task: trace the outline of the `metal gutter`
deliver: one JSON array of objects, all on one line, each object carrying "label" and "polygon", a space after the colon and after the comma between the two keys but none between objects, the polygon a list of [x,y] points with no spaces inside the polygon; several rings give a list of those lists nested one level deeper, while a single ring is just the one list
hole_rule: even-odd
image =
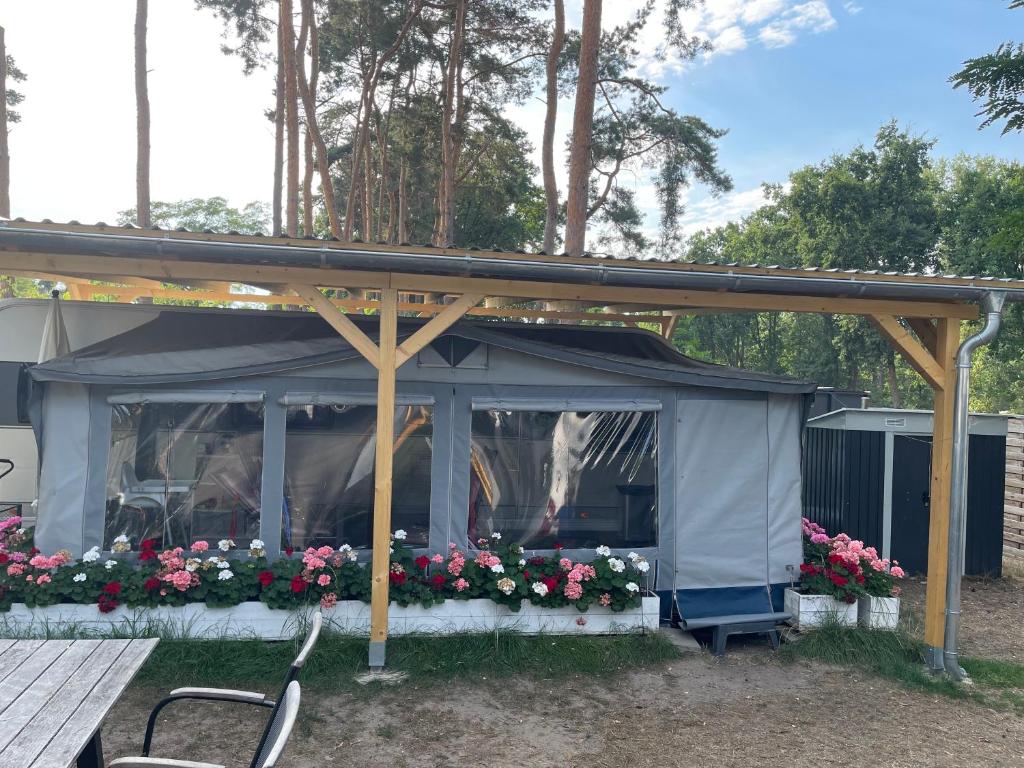
[{"label": "metal gutter", "polygon": [[979,331],[965,340],[959,348],[956,360],[957,376],[954,407],[952,473],[950,495],[949,532],[943,665],[948,675],[959,681],[966,680],[967,674],[958,664],[958,636],[960,616],[961,586],[964,563],[967,511],[968,467],[968,406],[972,360],[975,350],[996,338],[1000,328],[1005,297],[1002,292],[994,291],[985,295],[982,302],[985,315],[985,324]]},{"label": "metal gutter", "polygon": [[893,281],[869,280],[853,276],[835,277],[812,271],[804,275],[739,274],[693,268],[688,270],[616,264],[614,258],[586,264],[492,257],[487,255],[431,253],[429,249],[416,253],[382,250],[367,250],[324,245],[320,247],[253,243],[212,242],[175,237],[159,237],[104,233],[82,233],[0,226],[0,246],[29,252],[151,259],[182,260],[228,264],[263,265],[390,272],[624,287],[789,294],[803,296],[976,302],[995,288],[1003,292],[1009,301],[1024,301],[1024,284],[1017,288],[1003,284],[1019,282],[983,278],[966,284],[937,283],[926,279]]}]

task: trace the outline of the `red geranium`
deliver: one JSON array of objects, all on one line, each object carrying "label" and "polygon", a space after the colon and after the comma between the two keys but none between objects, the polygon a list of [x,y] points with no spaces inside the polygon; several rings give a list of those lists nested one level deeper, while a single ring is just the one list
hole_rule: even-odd
[{"label": "red geranium", "polygon": [[9,559],[9,555],[5,553],[0,553],[0,564],[4,564],[8,563]]},{"label": "red geranium", "polygon": [[157,545],[158,541],[156,538],[150,538],[140,541],[140,551],[151,551],[155,549]]},{"label": "red geranium", "polygon": [[301,575],[297,575],[292,578],[290,586],[293,593],[300,593],[305,591],[307,587],[307,582],[303,579]]},{"label": "red geranium", "polygon": [[265,570],[259,573],[258,579],[260,583],[264,588],[269,586],[273,582],[274,578],[274,574],[271,571]]},{"label": "red geranium", "polygon": [[31,547],[28,554],[33,556],[40,553],[40,551],[37,547],[33,546],[34,547]]},{"label": "red geranium", "polygon": [[391,584],[394,585],[399,586],[404,584],[406,580],[406,572],[397,572],[399,573],[393,572],[389,573],[389,579]]},{"label": "red geranium", "polygon": [[543,565],[545,562],[545,558],[542,556],[534,556],[528,559],[528,563],[531,565]]},{"label": "red geranium", "polygon": [[438,573],[431,578],[431,585],[436,589],[442,588],[445,584],[445,578],[442,574]]},{"label": "red geranium", "polygon": [[107,613],[111,612],[117,608],[119,604],[117,600],[106,594],[100,594],[98,601],[98,608],[101,613]]},{"label": "red geranium", "polygon": [[103,588],[103,592],[109,595],[114,596],[120,594],[122,587],[121,583],[117,581],[113,581],[106,584]]},{"label": "red geranium", "polygon": [[549,593],[555,591],[557,587],[559,582],[559,578],[554,576],[547,576],[541,578],[541,582],[544,583],[547,588]]},{"label": "red geranium", "polygon": [[414,562],[418,569],[424,570],[428,567],[430,563],[430,559],[425,555],[421,555],[414,559]]},{"label": "red geranium", "polygon": [[847,585],[849,580],[845,577],[833,571],[828,572],[828,577],[833,584],[838,587],[843,587]]},{"label": "red geranium", "polygon": [[143,587],[147,591],[152,591],[157,589],[161,586],[161,582],[159,578],[155,577],[150,577],[145,580]]},{"label": "red geranium", "polygon": [[290,557],[292,556],[294,552],[294,548],[290,546],[289,546],[284,549],[286,556]]},{"label": "red geranium", "polygon": [[155,551],[151,549],[141,549],[138,557],[139,561],[146,561],[156,559],[157,555]]}]

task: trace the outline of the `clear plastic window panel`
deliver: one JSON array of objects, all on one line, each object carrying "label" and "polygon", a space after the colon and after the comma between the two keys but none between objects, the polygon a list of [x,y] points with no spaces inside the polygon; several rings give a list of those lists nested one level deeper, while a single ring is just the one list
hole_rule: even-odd
[{"label": "clear plastic window panel", "polygon": [[[307,405],[289,407],[287,411],[284,505],[282,516],[282,547],[333,546],[347,544],[355,548],[372,547],[376,436],[376,405]],[[432,447],[432,408],[420,405],[395,407],[392,509],[392,530],[402,529],[407,532],[407,545],[426,546],[429,531]]]},{"label": "clear plastic window panel", "polygon": [[485,410],[472,413],[471,466],[468,529],[471,542],[499,531],[504,538],[534,549],[552,548],[556,543],[567,548],[654,546],[657,538],[657,414],[650,412],[541,412]]},{"label": "clear plastic window panel", "polygon": [[141,539],[156,538],[162,547],[187,546],[194,540],[233,539],[240,548],[259,536],[263,441],[263,405],[258,403],[144,403],[113,406],[111,445],[108,461],[104,547],[109,549],[115,536],[126,534],[136,549]]}]

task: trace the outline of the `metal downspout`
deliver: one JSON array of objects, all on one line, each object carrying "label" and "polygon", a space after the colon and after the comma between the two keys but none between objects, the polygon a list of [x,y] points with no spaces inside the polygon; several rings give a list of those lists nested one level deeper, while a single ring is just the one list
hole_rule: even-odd
[{"label": "metal downspout", "polygon": [[968,409],[971,367],[975,350],[993,340],[1000,330],[1003,306],[1006,298],[1004,292],[992,291],[982,297],[982,306],[986,317],[984,327],[961,344],[956,357],[957,376],[954,409],[948,560],[943,662],[946,672],[957,681],[967,679],[967,674],[958,663],[958,637],[961,595],[961,581],[964,568],[967,508],[969,425],[969,413]]}]

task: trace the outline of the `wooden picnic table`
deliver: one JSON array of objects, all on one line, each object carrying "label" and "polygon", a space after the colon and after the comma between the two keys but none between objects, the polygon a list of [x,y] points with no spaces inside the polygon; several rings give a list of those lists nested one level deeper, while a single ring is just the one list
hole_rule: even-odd
[{"label": "wooden picnic table", "polygon": [[158,640],[20,640],[0,639],[0,768],[67,768],[77,764],[81,768],[103,768],[100,732],[103,720],[157,644]]}]

